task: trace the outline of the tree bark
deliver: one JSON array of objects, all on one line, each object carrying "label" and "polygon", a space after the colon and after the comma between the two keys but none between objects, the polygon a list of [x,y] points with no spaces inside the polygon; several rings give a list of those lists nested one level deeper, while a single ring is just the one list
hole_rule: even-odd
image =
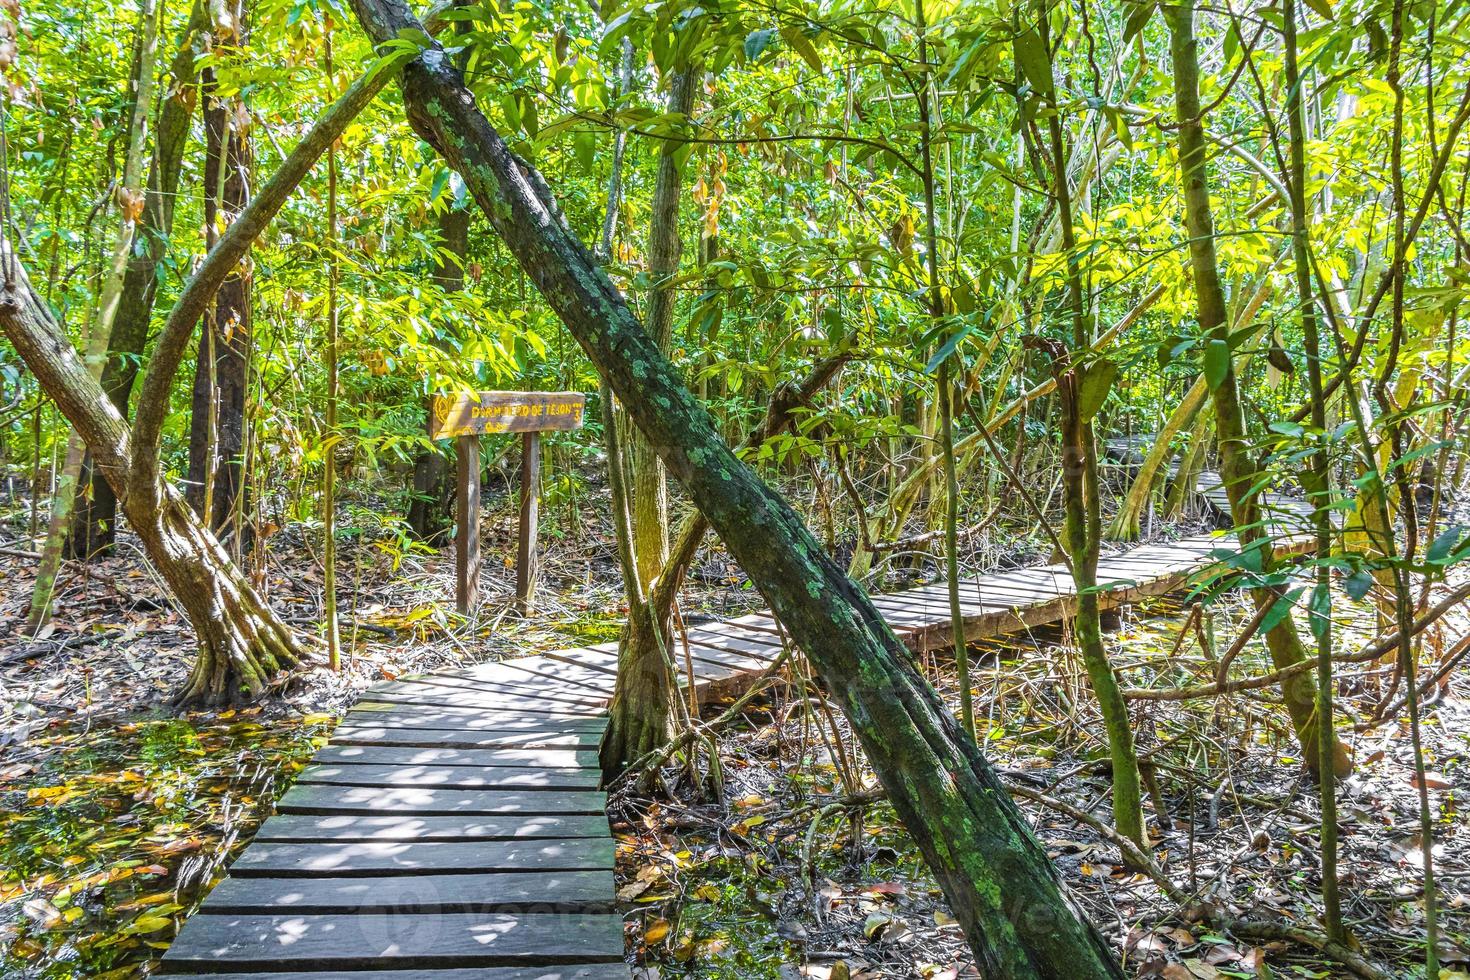
[{"label": "tree bark", "polygon": [[[763,484],[720,438],[708,410],[693,398],[679,373],[653,343],[581,242],[569,232],[541,176],[512,153],[486,119],[442,50],[433,45],[399,73],[405,104],[413,127],[459,171],[490,222],[602,374],[674,476],[717,529],[845,711],[893,803],[943,887],[985,974],[1006,977],[1090,978],[1123,976],[1107,942],[1069,897],[1039,844],[976,744],[965,736],[864,592],[841,573],[786,501]],[[420,27],[400,0],[354,0],[354,11],[375,42],[382,43]]]},{"label": "tree bark", "polygon": [[[209,19],[205,0],[195,0],[164,84],[142,214],[135,233],[102,377],[102,387],[123,418],[128,418],[130,398],[149,333],[149,326],[157,294],[157,270],[167,251],[184,154],[197,97],[195,60],[201,33],[208,29]],[[90,466],[90,458],[84,471],[91,492],[78,504],[73,522],[70,549],[72,558],[109,553],[115,540],[117,501],[110,484]]]},{"label": "tree bark", "polygon": [[[231,521],[244,483],[245,414],[252,332],[252,286],[251,263],[248,251],[223,281],[201,325],[193,390],[186,498],[216,534],[223,534]],[[213,245],[221,226],[228,226],[247,205],[253,158],[247,131],[235,117],[236,101],[216,97],[213,68],[203,71],[206,158],[203,176],[207,239]]]},{"label": "tree bark", "polygon": [[261,694],[275,673],[303,662],[304,652],[290,628],[263,601],[212,534],[174,490],[161,481],[144,488],[128,484],[132,443],[128,426],[31,287],[7,241],[0,256],[0,327],[92,452],[96,469],[111,485],[144,550],[184,608],[199,638],[199,654],[180,701],[215,703]]},{"label": "tree bark", "polygon": [[[1170,27],[1182,192],[1200,330],[1209,343],[1230,343],[1226,303],[1217,261],[1206,162],[1206,148],[1199,92],[1198,46],[1193,31],[1194,8],[1188,4],[1163,8]],[[1242,553],[1257,552],[1260,567],[1268,572],[1275,559],[1267,532],[1260,524],[1257,502],[1259,472],[1251,455],[1233,359],[1227,356],[1224,376],[1212,391],[1220,460],[1220,476],[1231,505],[1232,516]],[[1314,773],[1321,767],[1314,694],[1310,680],[1292,680],[1282,685],[1282,695],[1295,730],[1302,759]],[[1274,667],[1279,670],[1305,660],[1307,653],[1290,615],[1265,634]],[[1279,597],[1273,589],[1251,589],[1252,600],[1258,609],[1274,603]],[[1346,748],[1339,742],[1333,768],[1342,776],[1351,771],[1351,760]]]}]

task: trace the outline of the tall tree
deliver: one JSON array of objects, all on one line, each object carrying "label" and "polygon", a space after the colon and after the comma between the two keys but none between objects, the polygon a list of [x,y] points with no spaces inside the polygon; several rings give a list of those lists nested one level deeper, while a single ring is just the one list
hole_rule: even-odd
[{"label": "tall tree", "polygon": [[[123,418],[128,418],[131,393],[140,370],[157,294],[158,270],[168,251],[185,150],[188,146],[192,116],[198,101],[196,59],[201,52],[210,17],[206,0],[194,0],[190,15],[180,35],[176,52],[162,81],[162,90],[142,214],[136,227],[102,377],[102,387]],[[108,481],[92,467],[89,458],[84,477],[91,489],[77,505],[69,547],[73,558],[104,553],[111,549],[116,533],[117,499]]]},{"label": "tall tree", "polygon": [[[984,972],[997,976],[1073,978],[1122,977],[1108,943],[1074,905],[1035,838],[974,741],[965,735],[860,587],[842,573],[786,501],[765,485],[721,440],[713,419],[651,339],[581,242],[566,227],[554,198],[538,171],[509,151],[440,47],[431,45],[401,69],[400,84],[409,118],[416,131],[458,170],[490,223],[593,362],[676,479],[680,480],[774,609],[842,706],[909,831],[941,883]],[[423,30],[400,0],[353,0],[359,21],[379,45]]]},{"label": "tall tree", "polygon": [[[630,615],[621,641],[617,689],[611,704],[609,725],[602,750],[604,769],[614,772],[666,741],[677,686],[669,657],[671,635],[669,606],[655,601],[655,587],[664,574],[669,557],[669,504],[664,465],[645,437],[635,429],[625,439],[609,442],[609,467],[627,466],[630,477],[624,486],[630,541],[623,568],[626,580],[636,584],[629,594]],[[651,284],[645,328],[660,351],[667,352],[672,339],[677,276],[682,246],[678,224],[682,183],[678,139],[666,139],[661,144],[649,229],[648,264]],[[692,110],[698,73],[691,65],[670,74],[667,110],[671,117],[686,121]]]},{"label": "tall tree", "polygon": [[[113,193],[119,216],[119,227],[109,266],[105,270],[97,295],[96,304],[83,341],[87,369],[93,378],[101,378],[113,324],[123,293],[130,245],[144,202],[142,179],[153,88],[159,14],[153,0],[145,0],[140,4],[133,69],[130,80],[131,100],[124,165]],[[50,523],[34,585],[27,625],[33,633],[49,619],[57,572],[71,526],[73,508],[81,482],[87,444],[79,431],[72,431],[64,464],[52,495]]]},{"label": "tall tree", "polygon": [[[246,409],[252,339],[252,273],[248,252],[222,283],[201,325],[193,389],[186,498],[214,531],[229,539],[238,533],[242,524],[234,519],[243,500]],[[248,110],[242,93],[223,98],[218,91],[215,68],[207,67],[202,73],[201,85],[206,139],[204,187],[206,242],[211,246],[248,203],[253,163]],[[243,9],[236,3],[220,3],[214,16],[214,43],[216,52],[226,44],[233,53],[241,52],[246,41]]]},{"label": "tall tree", "polygon": [[[1242,553],[1254,567],[1268,573],[1275,563],[1269,528],[1263,525],[1258,504],[1260,477],[1245,424],[1244,409],[1234,366],[1227,307],[1216,254],[1214,222],[1210,201],[1204,119],[1200,98],[1200,69],[1192,3],[1164,6],[1171,38],[1181,184],[1199,326],[1204,342],[1204,375],[1211,388],[1222,476]],[[1290,680],[1282,683],[1282,694],[1295,730],[1302,758],[1314,773],[1322,764],[1313,686]],[[1275,668],[1282,669],[1306,660],[1307,654],[1292,617],[1284,616],[1266,632],[1266,640]],[[1326,762],[1343,776],[1352,769],[1347,748],[1334,739],[1334,758]],[[1251,597],[1258,609],[1283,601],[1275,588],[1251,588]]]},{"label": "tall tree", "polygon": [[[163,428],[168,414],[169,394],[197,326],[218,289],[322,155],[390,79],[393,66],[410,52],[398,52],[378,60],[323,113],[220,239],[185,286],[158,335],[144,378],[136,421],[131,430],[88,369],[31,283],[8,238],[0,259],[0,326],[29,368],[93,453],[95,464],[110,484],[150,559],[186,611],[200,644],[191,676],[178,696],[185,701],[215,701],[262,694],[274,673],[303,661],[304,651],[299,638],[262,599],[239,568],[164,477],[161,457]],[[431,31],[443,26],[436,7],[427,22]]]}]

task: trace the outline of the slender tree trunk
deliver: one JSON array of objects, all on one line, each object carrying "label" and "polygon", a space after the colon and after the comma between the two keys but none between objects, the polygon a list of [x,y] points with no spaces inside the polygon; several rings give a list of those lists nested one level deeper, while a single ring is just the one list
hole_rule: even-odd
[{"label": "slender tree trunk", "polygon": [[[145,200],[142,187],[143,163],[152,98],[157,40],[158,14],[154,0],[140,2],[132,80],[133,101],[124,166],[113,196],[119,213],[119,229],[109,267],[105,270],[96,299],[96,306],[84,338],[85,363],[93,379],[101,377],[112,328],[122,293],[134,228]],[[50,523],[39,561],[26,627],[33,633],[49,620],[57,573],[72,523],[74,506],[83,477],[86,443],[75,429],[70,437],[64,466],[52,494]]]},{"label": "slender tree trunk", "polygon": [[[752,578],[847,714],[894,805],[940,882],[984,973],[1008,978],[1121,978],[1109,944],[1070,899],[1040,846],[976,744],[964,734],[863,591],[842,574],[785,500],[765,486],[722,440],[708,411],[692,397],[678,371],[656,347],[582,244],[567,229],[555,201],[538,172],[512,154],[441,51],[434,46],[406,65],[399,76],[410,123],[461,173],[483,212],[661,456]],[[355,0],[353,8],[374,42],[382,43],[419,26],[401,0]]]},{"label": "slender tree trunk", "polygon": [[[229,526],[243,485],[246,402],[252,334],[252,275],[248,252],[222,283],[201,326],[193,391],[186,498],[218,535]],[[216,96],[213,68],[204,69],[203,82],[206,155],[203,177],[207,239],[211,246],[248,203],[252,153],[241,102]]]},{"label": "slender tree trunk", "polygon": [[[208,29],[209,19],[206,0],[196,0],[164,80],[143,211],[133,239],[101,384],[115,407],[126,420],[129,414],[129,401],[146,343],[157,292],[157,268],[167,253],[183,159],[197,97],[195,62],[202,32]],[[109,553],[115,538],[117,501],[109,482],[91,468],[90,459],[84,471],[90,490],[76,508],[70,547],[72,558]]]},{"label": "slender tree trunk", "polygon": [[[663,577],[669,554],[669,506],[664,465],[645,437],[630,425],[626,444],[609,443],[609,466],[615,472],[624,462],[631,474],[631,486],[623,488],[630,508],[631,547],[622,571],[626,581],[636,583],[629,596],[630,613],[620,645],[618,675],[602,757],[609,775],[665,743],[677,688],[668,655],[672,639],[668,608],[661,609],[652,600],[651,589]],[[659,350],[666,352],[671,342],[676,291],[670,284],[678,273],[681,245],[678,223],[682,182],[676,155],[680,143],[670,139],[662,144],[655,186],[648,252],[649,271],[653,282],[645,329]],[[667,111],[687,117],[691,113],[698,72],[691,66],[670,76]],[[616,424],[610,412],[608,424]]]},{"label": "slender tree trunk", "polygon": [[[1171,33],[1182,191],[1200,328],[1208,343],[1225,345],[1225,373],[1212,392],[1220,458],[1220,473],[1231,507],[1233,521],[1243,553],[1257,552],[1259,568],[1268,569],[1274,564],[1271,542],[1265,529],[1260,526],[1256,485],[1259,475],[1251,453],[1236,376],[1230,353],[1230,333],[1216,255],[1206,164],[1206,147],[1199,93],[1198,45],[1193,32],[1194,8],[1188,4],[1164,6]],[[1320,770],[1319,735],[1316,726],[1315,692],[1309,679],[1293,679],[1282,684],[1282,695],[1295,730],[1302,758],[1314,773]],[[1293,619],[1288,615],[1265,635],[1275,670],[1303,661],[1307,655]],[[1251,589],[1252,600],[1258,609],[1278,601],[1278,594],[1270,588]],[[1333,765],[1341,776],[1352,770],[1347,748],[1337,743]]]},{"label": "slender tree trunk", "polygon": [[[1312,508],[1317,550],[1316,583],[1307,612],[1316,643],[1317,671],[1316,707],[1319,759],[1335,752],[1334,713],[1331,568],[1327,561],[1332,549],[1329,446],[1321,360],[1322,350],[1312,277],[1306,193],[1306,127],[1299,68],[1295,0],[1282,0],[1284,60],[1290,152],[1287,182],[1289,190],[1297,298],[1304,338],[1314,449],[1301,476]],[[1321,851],[1323,918],[1328,938],[1335,942],[1346,942],[1339,892],[1336,787],[1334,767],[1319,768],[1320,803],[1322,808]]]},{"label": "slender tree trunk", "polygon": [[[447,457],[435,449],[426,447],[415,459],[412,482],[412,496],[407,515],[408,524],[417,538],[431,544],[443,543],[453,523],[452,504],[454,482],[452,468]],[[463,288],[465,265],[468,249],[469,210],[455,208],[451,203],[439,216],[438,223],[442,251],[438,254],[434,271],[435,282],[446,292],[457,292]],[[453,257],[446,260],[444,251]]]},{"label": "slender tree trunk", "polygon": [[[1079,368],[1063,350],[1053,350],[1053,371],[1061,407],[1063,446],[1062,472],[1065,507],[1064,541],[1078,598],[1073,630],[1104,722],[1112,767],[1113,820],[1118,831],[1146,852],[1140,774],[1128,709],[1104,645],[1097,582],[1102,527],[1096,442],[1092,419],[1113,380],[1104,368],[1112,365],[1103,359]],[[1066,303],[1072,326],[1072,349],[1078,358],[1092,346],[1091,321],[1085,297],[1073,223],[1073,192],[1065,162],[1068,158],[1059,107],[1053,99],[1054,112],[1048,120],[1061,245],[1066,257]],[[1049,22],[1045,6],[1039,3],[1037,20],[1042,49],[1050,51]],[[1102,389],[1093,397],[1088,388]],[[1090,397],[1094,405],[1082,405]]]}]

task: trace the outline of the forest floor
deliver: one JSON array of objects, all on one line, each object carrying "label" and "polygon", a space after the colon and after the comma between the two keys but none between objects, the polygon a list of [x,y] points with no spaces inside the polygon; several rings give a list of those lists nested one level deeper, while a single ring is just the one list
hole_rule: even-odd
[{"label": "forest floor", "polygon": [[[359,690],[385,677],[616,638],[623,606],[612,547],[598,515],[580,517],[581,534],[547,541],[538,613],[522,621],[510,613],[514,517],[508,505],[487,511],[483,613],[471,624],[452,614],[450,560],[411,546],[367,506],[352,510],[341,575],[352,653],[343,672],[305,671],[261,706],[179,715],[168,703],[193,654],[189,630],[130,545],[93,566],[66,565],[53,626],[38,640],[20,640],[34,562],[0,556],[0,978],[127,977],[148,972],[181,921],[217,878]],[[935,885],[881,794],[840,714],[823,711],[799,677],[765,695],[719,738],[719,767],[706,754],[666,774],[667,799],[614,798],[620,896],[629,904],[629,948],[643,975],[709,978],[952,978],[975,975],[970,957]],[[1311,926],[1316,922],[1318,809],[1315,787],[1303,778],[1270,693],[1221,702],[1136,702],[1140,749],[1154,759],[1166,823],[1150,812],[1156,858],[1176,883],[1215,907],[1254,919]],[[1416,791],[1406,726],[1367,724],[1388,674],[1378,667],[1350,672],[1340,696],[1359,767],[1342,788],[1340,810],[1346,914],[1366,953],[1402,977],[1422,963],[1423,911]],[[1007,779],[1107,821],[1109,778],[1083,670],[1064,630],[1046,629],[976,647],[976,707],[988,754]],[[1149,877],[1126,870],[1107,837],[1049,807],[1021,800],[1064,879],[1117,944],[1133,974],[1171,978],[1345,975],[1301,945],[1224,935],[1183,917]],[[1435,695],[1423,728],[1436,826],[1445,962],[1457,977],[1470,961],[1470,858],[1463,845],[1470,780],[1470,700],[1452,684]],[[1207,673],[1209,660],[1188,621],[1178,596],[1126,609],[1107,640],[1130,686],[1185,684]],[[320,620],[319,528],[293,525],[271,536],[256,570],[276,607],[309,632]],[[718,550],[692,576],[685,615],[736,615],[762,603]],[[997,530],[969,542],[971,568],[1046,560],[1038,543]],[[1214,603],[1207,634],[1222,649],[1248,619],[1238,598]],[[1374,611],[1366,605],[1343,611],[1341,644],[1350,650],[1374,631]],[[0,547],[15,550],[28,516],[23,501],[0,509]],[[925,661],[932,680],[957,704],[954,664],[943,654]],[[1262,669],[1267,654],[1253,641],[1238,660],[1240,673]],[[1446,650],[1470,625],[1458,612],[1441,629]],[[919,567],[887,585],[933,572]]]}]

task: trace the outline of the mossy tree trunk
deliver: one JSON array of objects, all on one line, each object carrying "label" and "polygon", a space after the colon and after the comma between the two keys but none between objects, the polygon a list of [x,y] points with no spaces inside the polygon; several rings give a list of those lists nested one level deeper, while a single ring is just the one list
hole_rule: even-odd
[{"label": "mossy tree trunk", "polygon": [[[986,976],[1086,979],[1123,976],[1109,945],[1067,894],[1039,844],[976,744],[966,737],[864,592],[835,565],[787,502],[761,482],[721,439],[711,416],[649,337],[582,243],[570,233],[541,175],[512,153],[481,112],[442,50],[430,46],[399,74],[412,126],[460,172],[490,223],[583,348],[676,479],[680,481],[766,598],[845,712],[899,814],[940,882]],[[354,10],[374,41],[382,44],[420,26],[400,0],[354,0]]]}]

